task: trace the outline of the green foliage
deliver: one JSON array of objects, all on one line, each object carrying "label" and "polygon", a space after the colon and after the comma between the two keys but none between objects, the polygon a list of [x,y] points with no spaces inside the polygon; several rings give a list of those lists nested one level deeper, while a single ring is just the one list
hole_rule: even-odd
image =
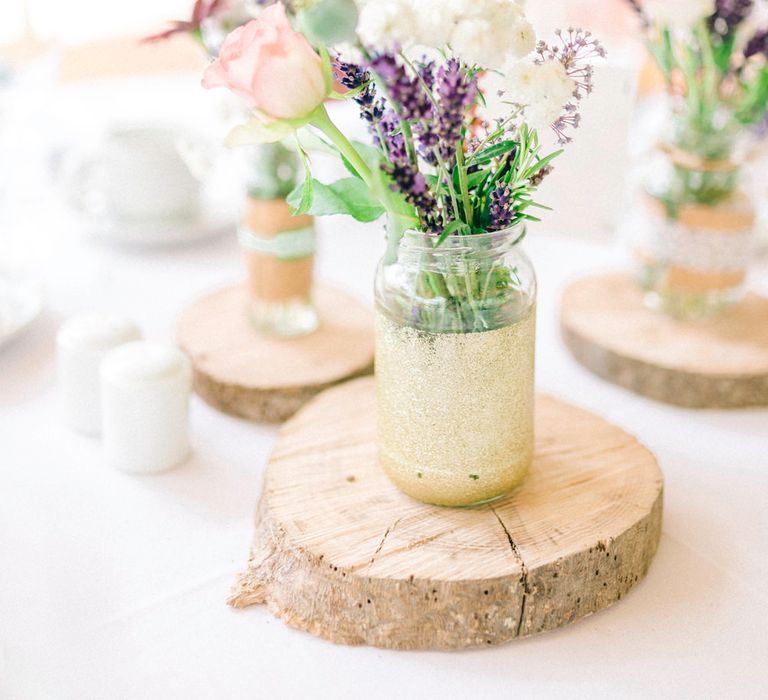
[{"label": "green foliage", "polygon": [[702,22],[692,29],[689,38],[678,37],[665,27],[659,28],[649,41],[649,49],[663,73],[670,88],[677,94],[681,93],[681,80],[684,86],[679,101],[682,118],[686,120],[688,132],[699,131],[704,142],[714,132],[741,126],[752,126],[762,121],[768,112],[768,67],[763,59],[746,60],[743,53],[743,42],[737,41],[737,33],[722,35]]},{"label": "green foliage", "polygon": [[298,12],[296,20],[300,30],[314,46],[332,45],[344,42],[354,42],[358,13],[354,0],[318,0]]},{"label": "green foliage", "polygon": [[348,215],[358,221],[365,222],[375,221],[386,211],[381,203],[373,197],[367,185],[357,177],[346,178],[327,185],[309,177],[289,195],[287,200],[293,214],[309,214],[318,216],[339,214]]}]

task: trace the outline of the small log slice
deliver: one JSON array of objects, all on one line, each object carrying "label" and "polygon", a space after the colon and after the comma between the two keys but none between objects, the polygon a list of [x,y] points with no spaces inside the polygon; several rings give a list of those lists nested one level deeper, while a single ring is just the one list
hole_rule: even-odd
[{"label": "small log slice", "polygon": [[644,306],[641,291],[630,278],[622,274],[604,274],[584,278],[569,285],[563,295],[561,309],[561,330],[564,341],[578,362],[602,378],[640,394],[663,402],[691,408],[742,408],[768,405],[768,299],[752,294],[717,317],[693,321],[679,321]]},{"label": "small log slice", "polygon": [[278,422],[285,420],[321,391],[346,380],[372,373],[374,348],[372,312],[356,297],[332,287],[318,285],[314,292],[320,323],[318,330],[303,337],[277,338],[259,334],[252,326],[247,314],[247,292],[245,286],[228,287],[198,300],[185,310],[178,325],[177,336],[179,345],[189,355],[193,366],[195,391],[211,406],[226,413],[257,421]]},{"label": "small log slice", "polygon": [[592,414],[545,396],[536,398],[536,455],[526,482],[502,501],[472,509],[450,509],[423,504],[399,492],[378,466],[375,437],[376,408],[374,379],[362,378],[325,392],[284,425],[267,468],[249,567],[236,584],[229,604],[238,607],[264,603],[289,625],[338,643],[364,644],[397,649],[453,649],[497,644],[562,626],[617,602],[645,575],[659,542],[662,515],[662,476],[653,455],[633,437]]}]

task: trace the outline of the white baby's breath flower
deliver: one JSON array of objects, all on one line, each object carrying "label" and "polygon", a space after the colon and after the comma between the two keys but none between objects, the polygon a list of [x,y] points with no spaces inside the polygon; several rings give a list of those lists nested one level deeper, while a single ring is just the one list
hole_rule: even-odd
[{"label": "white baby's breath flower", "polygon": [[643,6],[647,13],[657,24],[670,27],[674,29],[686,29],[692,27],[701,20],[714,14],[716,7],[715,0],[645,0]]},{"label": "white baby's breath flower", "polygon": [[567,74],[563,65],[558,61],[546,61],[541,64],[528,60],[507,63],[505,70],[504,91],[504,100],[524,107],[525,122],[541,132],[556,122],[563,112],[565,104],[569,102],[575,89],[575,83]]},{"label": "white baby's breath flower", "polygon": [[536,39],[533,29],[523,12],[523,0],[357,0],[360,7],[358,33],[365,44],[381,48],[388,48],[396,44],[403,46],[414,45],[443,49],[447,44],[464,62],[494,69],[500,68],[509,56],[522,57],[533,51]]},{"label": "white baby's breath flower", "polygon": [[412,0],[417,21],[413,29],[413,37],[414,43],[427,47],[438,48],[443,48],[449,41],[451,33],[455,27],[457,16],[443,0]]},{"label": "white baby's breath flower", "polygon": [[412,0],[369,0],[361,7],[357,31],[360,37],[366,45],[383,48],[390,47],[395,44],[404,45],[414,42],[414,31],[417,26],[417,18],[414,12]]},{"label": "white baby's breath flower", "polygon": [[444,11],[453,13],[456,25],[450,35],[449,42],[450,46],[465,62],[477,64],[485,68],[498,69],[503,65],[509,56],[520,58],[534,51],[536,36],[520,5],[512,0],[449,0]]}]

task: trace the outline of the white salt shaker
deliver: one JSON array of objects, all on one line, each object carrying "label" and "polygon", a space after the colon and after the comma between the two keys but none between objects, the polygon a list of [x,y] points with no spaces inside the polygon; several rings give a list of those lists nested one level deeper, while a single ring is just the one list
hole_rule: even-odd
[{"label": "white salt shaker", "polygon": [[107,314],[83,314],[69,319],[60,329],[57,336],[58,375],[62,398],[64,417],[67,424],[73,430],[89,435],[98,435],[101,430],[99,367],[105,356],[116,347],[141,338],[141,333],[137,326],[127,319]]},{"label": "white salt shaker", "polygon": [[103,415],[103,440],[108,463],[118,470],[136,474],[147,474],[163,472],[180,464],[189,455],[188,428],[188,406],[191,387],[191,366],[186,356],[174,347],[148,342],[133,342],[117,348],[106,357],[101,367],[101,395]]}]

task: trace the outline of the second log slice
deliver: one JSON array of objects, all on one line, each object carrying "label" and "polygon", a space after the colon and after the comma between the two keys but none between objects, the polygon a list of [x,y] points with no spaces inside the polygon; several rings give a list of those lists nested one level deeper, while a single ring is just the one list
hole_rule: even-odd
[{"label": "second log slice", "polygon": [[262,603],[289,624],[335,642],[403,649],[452,649],[501,643],[565,625],[616,602],[644,576],[656,550],[661,531],[662,477],[655,459],[635,438],[591,413],[542,395],[536,401],[536,454],[527,480],[513,494],[494,504],[472,509],[441,508],[421,503],[401,493],[382,472],[377,461],[375,434],[376,409],[374,379],[365,377],[330,390],[315,399],[283,427],[267,468],[249,568],[237,582],[230,604],[239,607]]},{"label": "second log slice", "polygon": [[768,299],[752,294],[715,317],[691,321],[680,321],[644,306],[642,292],[629,276],[619,273],[593,275],[573,282],[564,290],[561,308],[561,330],[565,343],[579,362],[600,377],[650,398],[690,408],[738,408],[768,405]]},{"label": "second log slice", "polygon": [[321,326],[314,332],[300,337],[280,338],[263,335],[254,330],[247,313],[247,291],[243,284],[224,288],[195,302],[185,310],[178,324],[177,334],[179,345],[189,356],[193,365],[195,391],[207,402],[223,412],[258,421],[277,422],[285,420],[321,391],[346,380],[372,373],[374,348],[372,311],[357,298],[341,290],[321,284],[313,291]]}]

